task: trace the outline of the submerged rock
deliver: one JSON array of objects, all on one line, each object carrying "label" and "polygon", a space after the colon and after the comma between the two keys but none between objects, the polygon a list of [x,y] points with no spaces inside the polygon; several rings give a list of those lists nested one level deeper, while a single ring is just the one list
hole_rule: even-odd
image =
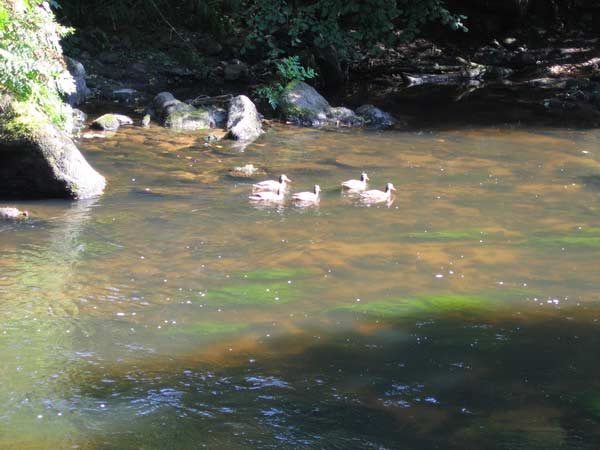
[{"label": "submerged rock", "polygon": [[28,211],[22,211],[16,208],[12,207],[0,207],[0,220],[20,220],[25,219],[29,217]]},{"label": "submerged rock", "polygon": [[266,174],[265,170],[256,167],[252,164],[247,164],[243,166],[237,166],[229,170],[229,176],[236,178],[251,178],[260,175],[264,175]]},{"label": "submerged rock", "polygon": [[360,106],[356,111],[356,114],[363,118],[366,125],[371,126],[377,128],[384,128],[392,126],[396,123],[395,119],[389,114],[374,106],[375,105],[368,104]]},{"label": "submerged rock", "polygon": [[348,108],[342,107],[331,107],[327,114],[327,121],[337,126],[341,125],[345,126],[354,127],[360,127],[364,125],[364,119],[357,115],[353,111]]},{"label": "submerged rock", "polygon": [[68,135],[51,124],[45,116],[29,105],[15,102],[8,94],[0,95],[0,159],[3,163],[0,167],[0,197],[11,198],[61,198],[82,199],[96,196],[102,193],[106,183],[104,178],[90,166]]},{"label": "submerged rock", "polygon": [[232,99],[230,103],[227,124],[228,136],[235,140],[248,142],[257,139],[263,133],[261,119],[253,102],[246,96],[240,95]]},{"label": "submerged rock", "polygon": [[162,122],[165,127],[177,130],[186,130],[190,131],[211,128],[224,127],[227,116],[225,109],[212,105],[204,107],[196,108],[175,98],[170,92],[162,92],[155,97],[153,101],[153,107],[156,114]]},{"label": "submerged rock", "polygon": [[78,106],[83,104],[90,95],[90,89],[88,89],[86,82],[86,72],[84,66],[78,61],[69,57],[65,57],[65,61],[68,69],[75,82],[75,91],[67,96],[66,101],[72,106]]}]

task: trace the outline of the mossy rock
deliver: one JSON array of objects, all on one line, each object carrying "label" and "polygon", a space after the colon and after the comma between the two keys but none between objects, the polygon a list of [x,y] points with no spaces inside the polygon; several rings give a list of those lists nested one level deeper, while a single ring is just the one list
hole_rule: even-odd
[{"label": "mossy rock", "polygon": [[98,118],[93,121],[91,125],[92,128],[101,130],[106,131],[115,131],[119,128],[120,124],[119,120],[115,115],[111,114],[104,114]]},{"label": "mossy rock", "polygon": [[280,98],[279,108],[288,120],[307,122],[322,122],[327,120],[327,114],[330,109],[330,106],[326,99],[312,87],[304,82],[296,81],[291,81],[284,89]]},{"label": "mossy rock", "polygon": [[209,129],[214,122],[209,111],[205,109],[196,109],[198,110],[191,111],[173,112],[167,116],[164,123],[165,127],[176,130],[187,130],[189,131],[205,129]]},{"label": "mossy rock", "polygon": [[0,159],[3,163],[0,167],[0,196],[7,198],[66,198],[79,199],[92,197],[102,193],[106,184],[105,179],[90,166],[69,136],[51,123],[48,117],[37,109],[33,104],[14,101],[9,94],[0,94]]}]

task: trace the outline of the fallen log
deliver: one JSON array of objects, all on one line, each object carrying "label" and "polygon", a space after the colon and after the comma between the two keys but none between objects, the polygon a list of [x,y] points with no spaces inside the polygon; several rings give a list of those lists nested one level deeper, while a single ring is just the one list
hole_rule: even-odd
[{"label": "fallen log", "polygon": [[495,79],[503,79],[509,77],[514,72],[510,69],[501,67],[484,65],[470,62],[458,57],[458,59],[463,65],[459,70],[448,73],[431,73],[425,74],[405,73],[401,73],[401,77],[407,86],[412,86],[426,84],[449,85],[464,84],[473,81],[481,81]]},{"label": "fallen log", "polygon": [[226,94],[222,95],[210,97],[208,96],[200,96],[187,103],[195,107],[197,106],[204,105],[220,103],[226,103],[230,101],[234,97],[230,94]]}]

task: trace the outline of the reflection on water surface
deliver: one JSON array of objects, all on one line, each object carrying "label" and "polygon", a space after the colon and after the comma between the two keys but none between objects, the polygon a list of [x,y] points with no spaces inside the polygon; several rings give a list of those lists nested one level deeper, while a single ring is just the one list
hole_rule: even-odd
[{"label": "reflection on water surface", "polygon": [[[600,444],[600,385],[594,356],[599,343],[600,296],[597,279],[600,245],[599,132],[500,128],[434,132],[337,132],[275,127],[260,141],[241,152],[225,143],[205,145],[203,138],[155,129],[124,129],[111,139],[81,142],[82,149],[111,183],[105,196],[89,203],[35,202],[25,205],[35,218],[25,223],[0,224],[0,403],[0,448],[399,448],[596,449]],[[293,191],[308,190],[317,182],[324,190],[319,208],[255,207],[246,200],[252,181],[228,176],[228,169],[248,163],[265,168],[271,176],[290,175]],[[340,181],[357,177],[366,169],[376,189],[391,181],[398,189],[393,205],[364,207],[338,190]]]}]

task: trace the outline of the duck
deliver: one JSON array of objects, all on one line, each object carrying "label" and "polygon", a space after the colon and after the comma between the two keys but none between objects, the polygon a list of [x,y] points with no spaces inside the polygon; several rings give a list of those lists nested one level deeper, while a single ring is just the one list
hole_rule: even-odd
[{"label": "duck", "polygon": [[0,219],[9,220],[18,220],[25,219],[29,217],[28,211],[22,211],[16,208],[12,207],[0,207]]},{"label": "duck", "polygon": [[364,171],[361,174],[360,180],[355,179],[347,180],[342,183],[342,188],[354,192],[360,192],[365,191],[367,187],[367,183],[370,179]]},{"label": "duck", "polygon": [[314,187],[313,192],[308,191],[296,193],[291,197],[293,201],[298,204],[314,204],[319,202],[321,189],[319,185],[315,184]]},{"label": "duck", "polygon": [[397,191],[392,183],[388,182],[385,187],[385,191],[377,190],[371,190],[365,191],[360,193],[360,200],[366,203],[374,203],[389,202],[391,198],[392,191]]},{"label": "duck", "polygon": [[265,191],[252,193],[248,198],[253,202],[270,203],[281,203],[284,199],[284,187],[280,186],[276,192]]},{"label": "duck", "polygon": [[252,192],[271,192],[276,193],[281,187],[284,193],[287,189],[287,183],[290,183],[292,180],[288,178],[284,173],[279,178],[279,180],[266,180],[252,185]]}]

